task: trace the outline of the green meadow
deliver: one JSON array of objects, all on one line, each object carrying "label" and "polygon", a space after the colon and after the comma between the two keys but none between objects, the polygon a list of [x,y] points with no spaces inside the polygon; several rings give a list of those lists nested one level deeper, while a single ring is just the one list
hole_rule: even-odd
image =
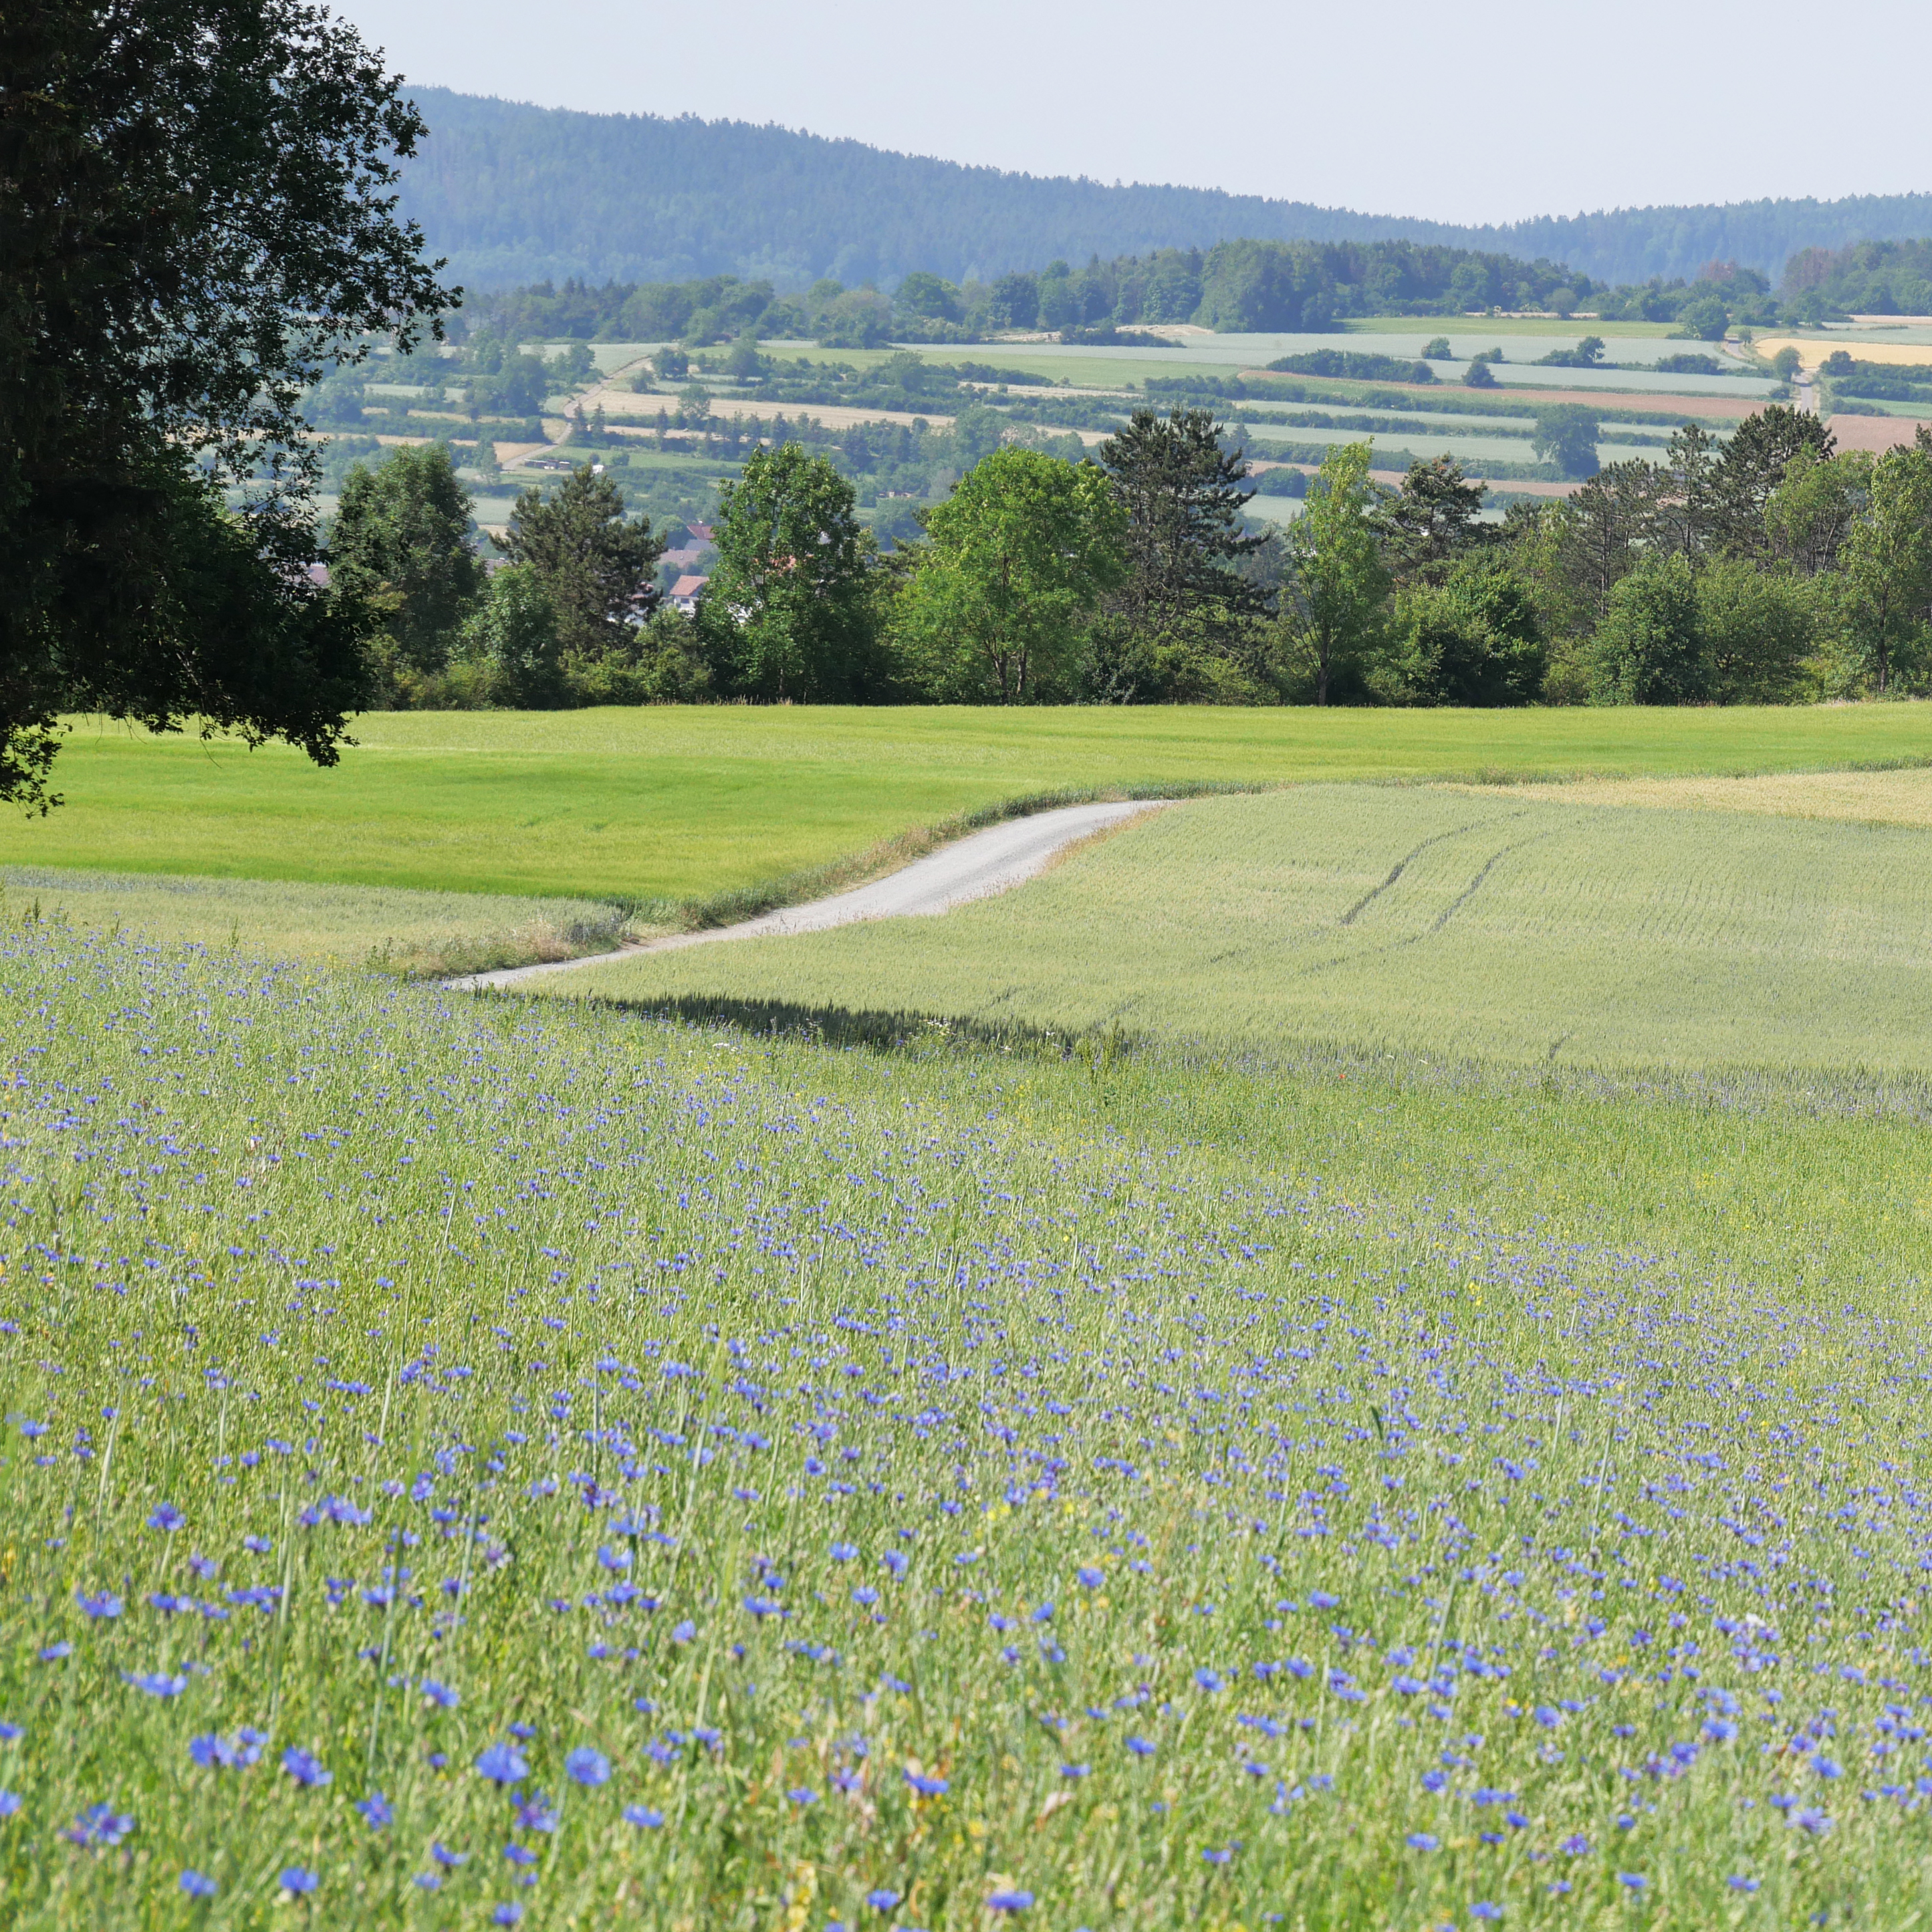
[{"label": "green meadow", "polygon": [[79,720],[64,744],[55,779],[65,804],[46,819],[13,819],[0,833],[0,863],[524,896],[585,897],[658,911],[820,872],[922,828],[1031,796],[1332,780],[1755,772],[1918,763],[1932,757],[1932,720],[1920,706],[1904,705],[1724,710],[1335,711],[1230,709],[661,708],[561,712],[377,714],[359,718],[338,767],[319,770],[289,749],[146,734]]}]

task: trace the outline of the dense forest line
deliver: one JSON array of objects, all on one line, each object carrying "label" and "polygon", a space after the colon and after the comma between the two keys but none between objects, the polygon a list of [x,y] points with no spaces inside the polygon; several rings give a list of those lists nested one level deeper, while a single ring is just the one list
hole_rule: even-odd
[{"label": "dense forest line", "polygon": [[1792,256],[1786,266],[1784,280],[1786,294],[1794,299],[1807,298],[1832,310],[1864,314],[1932,314],[1932,239],[1862,240],[1842,249],[1808,248]]},{"label": "dense forest line", "polygon": [[790,295],[771,281],[722,275],[683,282],[542,284],[470,298],[459,332],[496,333],[508,341],[680,341],[696,348],[734,338],[813,340],[832,347],[877,347],[890,341],[970,344],[1012,330],[1054,332],[1068,341],[1118,342],[1120,331],[1189,322],[1222,332],[1324,332],[1350,316],[1450,316],[1490,309],[1586,314],[1675,323],[1686,338],[1717,341],[1733,326],[1762,326],[1819,311],[1822,297],[1807,290],[1794,306],[1774,296],[1763,277],[1734,262],[1708,264],[1695,280],[1604,287],[1560,263],[1407,242],[1283,243],[1241,238],[1202,250],[1166,250],[1074,266],[1060,259],[1037,273],[1022,270],[959,284],[924,270],[905,276],[890,296],[868,284],[851,288],[828,276]]},{"label": "dense forest line", "polygon": [[425,87],[415,91],[431,136],[404,172],[402,212],[418,221],[457,278],[476,290],[551,280],[683,281],[724,273],[795,292],[823,278],[889,284],[920,268],[963,283],[1066,258],[1142,256],[1244,237],[1261,241],[1396,241],[1565,263],[1596,283],[1690,280],[1706,262],[1736,260],[1774,282],[1792,254],[1932,232],[1932,195],[1901,195],[1622,210],[1474,228],[1193,188],[1043,178],[903,154],[768,125],[555,110]]},{"label": "dense forest line", "polygon": [[[688,610],[664,603],[658,575],[673,531],[634,515],[617,475],[586,457],[552,492],[526,490],[494,547],[506,566],[490,574],[471,543],[470,503],[447,448],[402,448],[348,476],[330,542],[332,589],[385,614],[374,664],[381,705],[430,707],[695,701],[1456,704],[1780,703],[1923,693],[1932,682],[1932,427],[1908,448],[1840,454],[1819,417],[1774,404],[1744,421],[1724,445],[1686,423],[1658,455],[1612,464],[1564,500],[1514,504],[1500,524],[1484,517],[1486,488],[1448,457],[1416,461],[1394,490],[1371,476],[1367,442],[1330,448],[1285,531],[1249,528],[1251,465],[1226,424],[1207,409],[1136,410],[1087,460],[1010,438],[996,418],[946,433],[959,468],[890,554],[860,518],[860,490],[824,446],[753,436],[707,530],[710,573]],[[890,466],[921,438],[890,427],[867,460]]]}]

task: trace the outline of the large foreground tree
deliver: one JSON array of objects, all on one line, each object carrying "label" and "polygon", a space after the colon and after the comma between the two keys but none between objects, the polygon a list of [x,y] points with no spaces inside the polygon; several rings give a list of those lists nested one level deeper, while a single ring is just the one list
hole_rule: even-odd
[{"label": "large foreground tree", "polygon": [[335,360],[356,358],[370,332],[394,330],[405,346],[453,299],[420,256],[420,232],[395,217],[395,160],[412,152],[423,123],[353,30],[300,0],[10,0],[0,14],[0,798],[44,806],[60,710],[91,709],[160,728],[237,728],[253,742],[279,735],[329,764],[361,688],[364,611],[312,584],[314,460],[298,411],[301,392]]}]

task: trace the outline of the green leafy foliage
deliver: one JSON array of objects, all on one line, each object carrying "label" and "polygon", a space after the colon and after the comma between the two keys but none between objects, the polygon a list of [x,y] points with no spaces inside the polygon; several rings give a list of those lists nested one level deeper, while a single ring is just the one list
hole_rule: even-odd
[{"label": "green leafy foliage", "polygon": [[1386,356],[1326,349],[1287,356],[1267,364],[1269,370],[1335,378],[1423,385],[1434,383],[1438,379],[1426,360],[1412,362]]},{"label": "green leafy foliage", "polygon": [[1550,464],[1561,476],[1580,478],[1594,475],[1599,466],[1596,447],[1601,430],[1596,413],[1586,405],[1557,405],[1538,409],[1532,447],[1539,458]]},{"label": "green leafy foliage", "polygon": [[1124,576],[1125,513],[1106,475],[1093,464],[1069,465],[1037,452],[1009,445],[987,455],[924,520],[926,542],[913,550],[893,616],[894,643],[915,686],[935,698],[1006,704],[1078,695],[1084,686],[1089,628],[1102,599]]},{"label": "green leafy foliage", "polygon": [[[405,344],[451,299],[419,255],[420,231],[396,218],[390,189],[424,124],[352,29],[295,0],[154,0],[152,5],[31,8],[7,16],[0,109],[0,258],[7,264],[0,308],[0,796],[44,807],[58,710],[85,707],[167,728],[238,729],[253,742],[280,736],[329,762],[361,687],[366,611],[316,590],[299,568],[314,554],[312,488],[318,464],[298,410],[302,393],[368,332],[398,329]],[[255,485],[245,519],[226,514],[224,489]]]},{"label": "green leafy foliage", "polygon": [[722,694],[782,702],[856,702],[885,695],[886,679],[868,538],[856,517],[853,487],[826,458],[792,443],[752,452],[740,480],[721,486],[716,562],[697,614],[701,646]]},{"label": "green leafy foliage", "polygon": [[1354,444],[1339,447],[1324,463],[1290,536],[1294,561],[1294,599],[1287,619],[1294,646],[1306,669],[1314,704],[1360,696],[1372,668],[1372,659],[1383,640],[1391,577],[1379,536],[1376,490],[1369,477],[1370,445]]},{"label": "green leafy foliage", "polygon": [[381,674],[392,686],[399,673],[433,674],[443,668],[452,636],[475,602],[483,584],[484,568],[472,547],[470,498],[456,476],[446,446],[395,448],[374,470],[358,464],[346,479],[332,528],[329,553],[332,584],[381,612],[388,650],[382,654]]}]

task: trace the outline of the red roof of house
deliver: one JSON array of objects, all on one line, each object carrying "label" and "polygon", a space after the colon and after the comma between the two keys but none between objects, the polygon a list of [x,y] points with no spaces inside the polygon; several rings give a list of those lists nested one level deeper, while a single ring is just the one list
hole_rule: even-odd
[{"label": "red roof of house", "polygon": [[672,586],[670,594],[673,598],[692,598],[698,595],[708,582],[708,576],[687,574],[680,577]]}]

